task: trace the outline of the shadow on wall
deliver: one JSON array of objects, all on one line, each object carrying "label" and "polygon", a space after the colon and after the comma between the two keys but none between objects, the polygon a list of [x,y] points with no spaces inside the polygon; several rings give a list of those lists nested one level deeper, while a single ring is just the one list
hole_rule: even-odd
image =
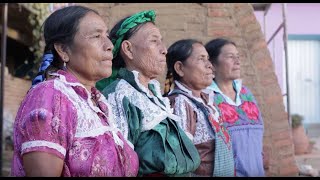
[{"label": "shadow on wall", "polygon": [[13,150],[13,129],[14,117],[10,111],[4,110],[3,118],[4,116],[3,123],[3,138],[2,140],[5,150]]}]

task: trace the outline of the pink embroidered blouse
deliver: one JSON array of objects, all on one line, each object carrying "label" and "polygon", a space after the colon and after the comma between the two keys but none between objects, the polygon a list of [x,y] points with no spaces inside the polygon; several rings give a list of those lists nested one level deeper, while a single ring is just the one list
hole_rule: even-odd
[{"label": "pink embroidered blouse", "polygon": [[[95,91],[95,94],[90,93],[73,75],[63,70],[60,70],[52,75],[57,77],[41,83],[29,90],[18,111],[14,125],[14,154],[11,173],[12,176],[25,176],[22,158],[23,155],[30,152],[46,152],[64,160],[63,169],[61,176],[136,176],[138,172],[139,162],[137,155],[134,151],[131,143],[125,140],[119,130],[116,128],[112,112],[105,98],[99,91]],[[91,100],[92,96],[96,98],[98,106],[94,106]]]}]

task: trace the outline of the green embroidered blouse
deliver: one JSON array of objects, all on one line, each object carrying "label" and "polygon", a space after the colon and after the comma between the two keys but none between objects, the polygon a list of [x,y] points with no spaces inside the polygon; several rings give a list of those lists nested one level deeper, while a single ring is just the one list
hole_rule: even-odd
[{"label": "green embroidered blouse", "polygon": [[[129,71],[123,68],[119,70],[118,79],[105,88],[102,92],[107,98],[112,108],[118,127],[122,132],[125,138],[127,138],[132,144],[139,157],[139,175],[144,175],[154,173],[163,173],[164,175],[173,176],[185,175],[197,169],[200,163],[200,158],[196,148],[191,141],[180,127],[177,122],[181,119],[172,113],[170,106],[169,99],[162,97],[159,82],[155,80],[151,80],[149,84],[149,90],[138,81],[138,71]],[[149,93],[150,90],[153,94]]]}]

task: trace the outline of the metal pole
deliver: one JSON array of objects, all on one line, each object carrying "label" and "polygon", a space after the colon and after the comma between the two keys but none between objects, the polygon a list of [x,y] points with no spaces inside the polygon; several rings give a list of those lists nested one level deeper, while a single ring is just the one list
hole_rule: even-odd
[{"label": "metal pole", "polygon": [[287,40],[288,42],[287,27],[287,22],[286,18],[287,10],[287,5],[286,3],[282,3],[282,7],[283,23],[284,31],[283,38],[284,46],[285,56],[285,60],[286,78],[286,84],[287,102],[287,107],[288,119],[290,127],[291,127],[292,122],[291,121],[290,101],[290,88],[289,81],[288,64],[288,47]]},{"label": "metal pole", "polygon": [[1,145],[0,152],[0,176],[2,176],[3,164],[3,122],[3,118],[4,92],[4,73],[6,65],[6,61],[7,37],[7,23],[8,7],[8,3],[4,3],[3,7],[3,11],[2,18],[3,16],[2,23],[2,34],[1,41],[2,39],[1,46],[1,83],[0,107],[0,141]]}]

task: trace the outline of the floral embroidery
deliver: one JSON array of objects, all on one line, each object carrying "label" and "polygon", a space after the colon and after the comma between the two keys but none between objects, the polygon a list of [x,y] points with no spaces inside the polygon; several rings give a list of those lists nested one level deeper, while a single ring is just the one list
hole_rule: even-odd
[{"label": "floral embroidery", "polygon": [[94,160],[93,162],[92,171],[93,174],[98,174],[100,175],[105,174],[104,169],[104,165],[107,164],[105,159],[100,158],[100,156],[97,156]]},{"label": "floral embroidery", "polygon": [[56,115],[52,120],[51,124],[52,126],[53,131],[57,133],[59,129],[60,125],[60,120]]},{"label": "floral embroidery", "polygon": [[246,114],[250,120],[257,120],[259,115],[259,111],[255,104],[252,102],[246,101],[242,103],[241,107]]},{"label": "floral embroidery", "polygon": [[229,123],[235,123],[239,118],[238,114],[234,107],[226,103],[222,103],[218,105],[218,106],[222,113],[222,116],[223,120]]},{"label": "floral embroidery", "polygon": [[246,94],[247,92],[247,90],[243,87],[242,86],[240,93],[242,94]]},{"label": "floral embroidery", "polygon": [[215,92],[214,101],[215,105],[220,109],[222,116],[223,122],[227,124],[226,125],[227,127],[235,125],[237,126],[241,125],[250,124],[261,124],[262,122],[259,118],[260,113],[256,103],[254,97],[251,93],[246,87],[242,87],[240,93],[241,104],[240,106],[236,106],[228,104],[226,100],[219,92]]},{"label": "floral embroidery", "polygon": [[86,161],[87,160],[89,156],[89,152],[88,149],[83,149],[80,154],[80,158],[82,161]]},{"label": "floral embroidery", "polygon": [[[215,133],[222,138],[224,142],[230,150],[231,147],[230,142],[230,137],[228,132],[225,127],[224,128],[223,124],[218,123],[221,122],[221,118],[219,118],[219,122],[218,122],[215,120],[214,119],[211,114],[210,114],[208,118],[209,118],[210,123],[211,123],[213,128],[214,128]],[[220,132],[221,129],[221,134]]]}]

